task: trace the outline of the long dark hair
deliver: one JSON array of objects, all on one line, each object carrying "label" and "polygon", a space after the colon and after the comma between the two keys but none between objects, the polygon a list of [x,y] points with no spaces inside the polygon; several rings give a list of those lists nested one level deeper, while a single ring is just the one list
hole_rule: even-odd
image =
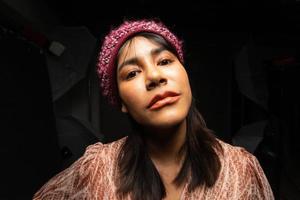
[{"label": "long dark hair", "polygon": [[[115,178],[117,189],[117,196],[121,199],[130,194],[133,200],[146,200],[161,199],[166,196],[166,191],[159,173],[148,154],[142,132],[142,127],[130,116],[129,116],[132,126],[132,132],[129,134],[121,148],[117,160],[117,173]],[[188,186],[188,191],[190,192],[197,188],[198,186],[205,185],[209,187],[213,186],[217,179],[221,168],[221,164],[217,152],[222,152],[221,146],[214,135],[213,131],[208,129],[203,118],[197,109],[194,100],[193,100],[186,118],[187,122],[186,140],[180,151],[186,153],[182,166],[179,172],[173,182],[178,186],[182,185],[186,180],[191,172],[191,179]],[[176,50],[161,37],[155,34],[149,33],[140,33],[137,35],[145,37],[161,45],[176,55]]]}]

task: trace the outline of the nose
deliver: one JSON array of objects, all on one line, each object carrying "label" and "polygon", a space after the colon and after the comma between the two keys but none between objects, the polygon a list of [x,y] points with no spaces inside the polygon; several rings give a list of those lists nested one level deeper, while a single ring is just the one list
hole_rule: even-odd
[{"label": "nose", "polygon": [[149,69],[146,76],[146,89],[149,91],[155,89],[157,87],[167,84],[167,79],[164,75],[157,67],[152,67],[154,68]]}]

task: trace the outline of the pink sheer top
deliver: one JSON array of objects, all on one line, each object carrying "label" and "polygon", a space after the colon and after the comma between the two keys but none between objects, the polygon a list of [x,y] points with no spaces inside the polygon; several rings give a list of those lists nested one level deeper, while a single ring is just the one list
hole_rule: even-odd
[{"label": "pink sheer top", "polygon": [[[89,146],[86,150],[85,154],[68,168],[58,174],[51,179],[42,187],[36,193],[33,198],[35,200],[64,200],[69,199],[84,200],[116,200],[116,187],[114,183],[114,178],[116,170],[116,160],[120,147],[124,142],[126,137],[108,144],[97,143]],[[224,150],[224,154],[219,155],[221,162],[221,168],[220,175],[214,186],[209,188],[204,186],[198,188],[189,194],[187,188],[188,182],[185,183],[184,189],[181,195],[180,200],[244,200],[274,200],[272,191],[264,173],[257,159],[243,148],[239,147],[235,147],[219,140],[220,143]],[[130,200],[130,195],[126,199]]]}]

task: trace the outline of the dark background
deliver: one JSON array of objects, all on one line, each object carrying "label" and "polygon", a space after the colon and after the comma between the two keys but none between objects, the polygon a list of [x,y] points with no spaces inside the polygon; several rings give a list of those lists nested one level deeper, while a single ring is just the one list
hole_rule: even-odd
[{"label": "dark background", "polygon": [[[258,158],[268,178],[277,199],[300,199],[299,152],[299,92],[300,4],[298,0],[254,1],[236,0],[223,3],[211,1],[161,1],[157,0],[113,1],[102,1],[97,3],[88,1],[30,0],[1,0],[0,4],[1,20],[1,112],[3,116],[1,132],[1,155],[2,159],[0,199],[30,199],[33,193],[53,175],[67,167],[81,156],[88,145],[99,141],[106,143],[113,141],[126,135],[130,129],[127,118],[117,110],[108,106],[106,101],[100,95],[95,69],[97,54],[104,36],[125,19],[155,18],[161,20],[180,38],[184,40],[186,67],[190,77],[194,96],[197,100],[197,106],[204,117],[209,128],[215,131],[218,137],[229,143],[244,147]],[[67,48],[61,56],[56,56],[48,50],[53,41],[58,41]]]}]

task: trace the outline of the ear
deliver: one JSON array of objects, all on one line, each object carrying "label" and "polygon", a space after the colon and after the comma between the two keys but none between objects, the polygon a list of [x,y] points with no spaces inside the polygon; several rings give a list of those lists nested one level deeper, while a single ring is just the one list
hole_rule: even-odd
[{"label": "ear", "polygon": [[124,113],[128,113],[128,110],[124,103],[122,101],[121,106],[121,111]]}]

